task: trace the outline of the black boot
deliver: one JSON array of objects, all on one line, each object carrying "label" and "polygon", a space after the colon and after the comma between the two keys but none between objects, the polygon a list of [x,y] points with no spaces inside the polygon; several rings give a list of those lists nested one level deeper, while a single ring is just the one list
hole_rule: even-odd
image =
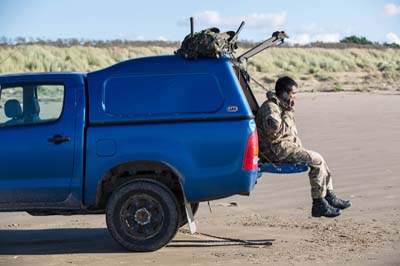
[{"label": "black boot", "polygon": [[329,204],[324,198],[316,198],[318,199],[313,199],[312,212],[312,216],[315,217],[322,217],[320,216],[329,217],[335,217],[340,215],[341,214],[341,210],[331,206]]},{"label": "black boot", "polygon": [[349,207],[353,205],[352,204],[350,200],[344,200],[337,198],[333,191],[328,190],[326,195],[325,198],[331,206],[336,207],[334,208],[345,209]]}]

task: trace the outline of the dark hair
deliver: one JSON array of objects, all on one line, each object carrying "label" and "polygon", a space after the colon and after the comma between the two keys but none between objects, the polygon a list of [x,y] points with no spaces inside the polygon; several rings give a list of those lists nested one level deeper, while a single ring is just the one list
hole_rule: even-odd
[{"label": "dark hair", "polygon": [[297,83],[291,78],[287,76],[286,76],[278,79],[275,86],[275,92],[277,96],[281,96],[284,92],[289,93],[292,89],[293,85],[294,86],[298,87]]}]

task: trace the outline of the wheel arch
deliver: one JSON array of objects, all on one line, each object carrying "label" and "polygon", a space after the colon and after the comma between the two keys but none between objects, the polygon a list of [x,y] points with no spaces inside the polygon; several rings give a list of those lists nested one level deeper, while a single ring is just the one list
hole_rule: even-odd
[{"label": "wheel arch", "polygon": [[148,160],[135,160],[121,163],[107,170],[102,176],[97,185],[96,192],[95,209],[105,209],[107,202],[113,191],[123,185],[140,178],[144,178],[156,180],[167,186],[175,195],[178,201],[183,202],[184,198],[184,186],[183,188],[184,177],[177,169],[168,163]]}]

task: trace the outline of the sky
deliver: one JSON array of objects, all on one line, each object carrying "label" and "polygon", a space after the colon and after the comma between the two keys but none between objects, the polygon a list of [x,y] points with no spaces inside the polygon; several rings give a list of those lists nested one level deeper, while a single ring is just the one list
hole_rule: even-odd
[{"label": "sky", "polygon": [[235,30],[243,19],[246,23],[240,35],[238,40],[260,41],[268,38],[275,30],[284,30],[290,37],[289,42],[303,44],[316,41],[329,42],[337,42],[346,37],[352,35],[361,36],[375,42],[400,43],[400,0],[292,0],[269,1],[265,0],[166,0],[162,1],[142,0],[110,0],[106,1],[98,0],[0,0],[0,37],[13,38],[17,37],[50,39],[65,38],[108,40],[116,39],[181,41],[190,30],[189,17],[193,16],[195,21],[195,31],[210,27],[219,27],[222,31]]}]

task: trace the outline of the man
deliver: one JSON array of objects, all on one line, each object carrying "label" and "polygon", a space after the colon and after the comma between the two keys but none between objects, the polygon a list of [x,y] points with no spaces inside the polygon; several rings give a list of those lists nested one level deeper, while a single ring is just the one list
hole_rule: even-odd
[{"label": "man", "polygon": [[302,144],[298,136],[294,118],[294,106],[296,97],[297,83],[289,77],[282,77],[277,80],[275,88],[275,95],[272,91],[267,93],[267,101],[265,101],[257,113],[256,120],[259,138],[260,156],[262,162],[269,163],[307,164],[310,169],[309,174],[309,178],[311,186],[311,194],[313,199],[312,212],[312,217],[335,217],[341,215],[341,210],[351,206],[351,202],[347,200],[343,200],[336,197],[333,191],[331,172],[322,156],[316,152],[303,148]]}]

